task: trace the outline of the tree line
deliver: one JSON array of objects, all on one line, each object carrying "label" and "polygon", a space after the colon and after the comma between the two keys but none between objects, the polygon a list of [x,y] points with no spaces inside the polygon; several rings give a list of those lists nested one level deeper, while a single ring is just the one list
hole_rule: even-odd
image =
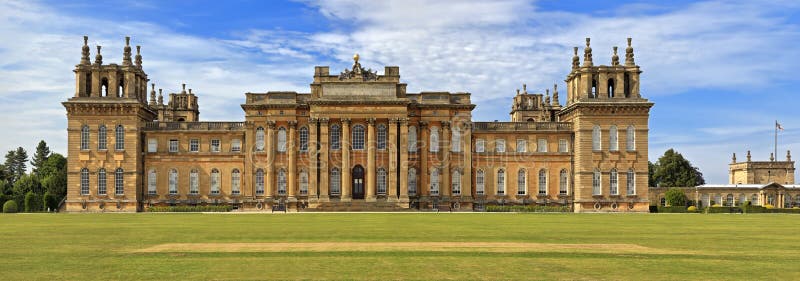
[{"label": "tree line", "polygon": [[[0,203],[3,207],[3,212],[15,212],[20,211],[31,212],[56,211],[60,203],[66,195],[67,178],[66,169],[67,160],[63,155],[51,152],[45,141],[43,140],[38,143],[35,153],[30,161],[26,150],[22,147],[7,152],[5,156],[5,162],[0,165]],[[28,163],[32,167],[31,172],[27,173]]]}]

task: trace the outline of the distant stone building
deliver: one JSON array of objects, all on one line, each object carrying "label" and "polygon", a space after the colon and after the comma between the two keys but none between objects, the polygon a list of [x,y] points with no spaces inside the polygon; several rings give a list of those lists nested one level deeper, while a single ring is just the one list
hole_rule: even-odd
[{"label": "distant stone building", "polygon": [[450,208],[458,210],[478,209],[494,204],[570,206],[575,212],[599,211],[646,212],[649,207],[647,181],[649,109],[654,105],[640,95],[640,68],[635,63],[630,37],[622,64],[614,47],[610,66],[594,65],[588,37],[582,63],[575,47],[571,71],[566,78],[566,103],[562,107],[556,85],[545,93],[528,93],[526,86],[513,97],[510,122],[474,122],[469,92],[407,92],[397,66],[385,66],[383,74],[362,67],[357,54],[351,67],[333,75],[328,66],[316,66],[309,93],[277,91],[245,94],[244,122],[200,122],[198,99],[191,89],[171,94],[165,104],[162,91],[153,85],[147,101],[147,76],[143,70],[139,45],[133,61],[128,37],[121,65],[103,63],[99,45],[94,63],[90,62],[90,49],[85,36],[81,62],[75,67],[76,83],[74,96],[64,103],[68,120],[68,180],[67,211],[143,212],[149,206],[229,204],[240,210],[268,210],[276,206],[293,210],[386,210]]},{"label": "distant stone building", "polygon": [[[738,163],[735,152],[729,165],[729,184],[706,184],[695,187],[685,187],[681,188],[690,200],[694,200],[699,206],[704,207],[716,205],[725,206],[737,206],[744,202],[749,202],[754,205],[771,205],[778,208],[791,208],[800,205],[800,185],[795,185],[795,168],[789,150],[786,155],[786,161],[777,161],[771,153],[769,161],[752,161],[750,151],[747,150],[746,161]],[[655,204],[666,205],[664,194],[668,188],[650,187],[650,200]]]}]

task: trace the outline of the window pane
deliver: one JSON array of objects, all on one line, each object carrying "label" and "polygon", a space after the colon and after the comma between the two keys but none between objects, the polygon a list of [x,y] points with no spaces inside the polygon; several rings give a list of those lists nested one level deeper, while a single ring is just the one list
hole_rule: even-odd
[{"label": "window pane", "polygon": [[304,152],[308,151],[308,144],[309,132],[307,127],[301,127],[299,131],[299,151]]},{"label": "window pane", "polygon": [[277,151],[280,152],[286,152],[287,148],[287,140],[286,129],[282,127],[278,129]]},{"label": "window pane", "polygon": [[364,126],[360,125],[357,125],[353,127],[352,136],[352,149],[357,150],[362,150],[364,149],[365,141],[365,131]]},{"label": "window pane", "polygon": [[386,147],[387,129],[385,125],[381,124],[379,124],[377,130],[377,149],[386,149]]},{"label": "window pane", "polygon": [[121,124],[116,127],[116,134],[115,138],[116,144],[115,149],[118,150],[124,150],[125,143],[124,140],[124,128]]},{"label": "window pane", "polygon": [[408,151],[411,152],[416,152],[417,150],[417,131],[416,127],[412,126],[410,126],[408,130]]},{"label": "window pane", "polygon": [[265,131],[263,127],[258,127],[256,130],[256,150],[259,151],[263,151],[265,146]]},{"label": "window pane", "polygon": [[516,143],[516,152],[527,152],[527,141],[523,139],[518,139]]}]

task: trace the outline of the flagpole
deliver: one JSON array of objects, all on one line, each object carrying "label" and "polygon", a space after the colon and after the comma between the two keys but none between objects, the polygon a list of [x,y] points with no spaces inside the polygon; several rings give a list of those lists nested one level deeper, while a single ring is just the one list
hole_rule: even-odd
[{"label": "flagpole", "polygon": [[775,126],[774,131],[775,129],[774,147],[774,152],[773,157],[776,157],[773,159],[777,159],[777,141],[778,123],[776,119],[775,122]]}]

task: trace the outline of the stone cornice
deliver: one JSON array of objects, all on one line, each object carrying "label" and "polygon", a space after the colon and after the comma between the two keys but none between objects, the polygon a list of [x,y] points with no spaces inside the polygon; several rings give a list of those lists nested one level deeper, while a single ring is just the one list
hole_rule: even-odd
[{"label": "stone cornice", "polygon": [[649,111],[649,109],[655,104],[646,100],[630,102],[577,102],[569,105],[556,113],[560,116],[568,114],[579,108],[588,108],[597,112],[613,111],[618,114],[623,113],[630,113],[641,110]]}]

